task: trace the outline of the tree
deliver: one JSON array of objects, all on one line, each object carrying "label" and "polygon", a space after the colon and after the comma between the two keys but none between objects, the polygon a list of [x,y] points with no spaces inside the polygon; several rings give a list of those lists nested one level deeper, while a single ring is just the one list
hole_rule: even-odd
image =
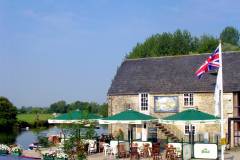
[{"label": "tree", "polygon": [[51,112],[60,113],[66,113],[67,111],[67,106],[65,101],[61,100],[61,101],[56,102],[50,105],[50,110]]},{"label": "tree", "polygon": [[138,43],[133,49],[130,53],[127,58],[136,58],[153,57],[169,55],[173,55],[188,54],[191,52],[194,47],[195,38],[191,36],[191,33],[186,30],[182,30],[184,31],[178,29],[173,33],[164,32],[161,34],[157,34],[150,36],[152,37],[147,38],[145,42],[141,44],[142,43]]},{"label": "tree", "polygon": [[109,104],[105,103],[101,105],[100,109],[100,113],[103,117],[107,117],[108,115],[108,105]]},{"label": "tree", "polygon": [[11,129],[16,122],[17,109],[8,99],[4,97],[0,97],[0,129]]},{"label": "tree", "polygon": [[208,35],[205,35],[201,36],[199,40],[198,45],[197,51],[200,53],[210,53],[214,51],[218,45],[218,43],[219,43],[217,39],[212,36]]},{"label": "tree", "polygon": [[222,31],[220,35],[220,39],[225,43],[229,43],[233,45],[239,45],[239,38],[240,34],[238,30],[235,28],[231,26],[226,27],[223,31]]}]

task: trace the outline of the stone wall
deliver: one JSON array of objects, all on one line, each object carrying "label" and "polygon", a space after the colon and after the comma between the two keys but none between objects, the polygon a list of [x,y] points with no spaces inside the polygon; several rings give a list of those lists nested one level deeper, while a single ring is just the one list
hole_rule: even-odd
[{"label": "stone wall", "polygon": [[[109,115],[113,115],[117,113],[121,112],[129,108],[139,111],[139,96],[137,95],[121,95],[117,96],[109,96],[108,99],[109,111],[108,109]],[[212,93],[194,93],[193,95],[194,107],[198,108],[198,110],[209,113],[210,114],[214,114],[214,94]],[[179,107],[179,111],[182,111],[187,109],[190,107],[185,107],[184,104],[183,98],[183,94],[149,94],[149,101],[150,115],[160,118],[162,118],[176,113],[159,113],[155,112],[154,107],[154,96],[177,96],[178,98]],[[227,118],[233,116],[233,94],[231,93],[224,93],[224,110],[225,126],[224,124],[225,134],[227,131]],[[197,127],[197,132],[210,132],[215,133],[219,132],[219,125],[200,125],[198,126]],[[120,127],[126,134],[128,126],[126,125],[109,125],[109,129],[110,133],[116,134]],[[180,125],[176,127],[178,127],[180,131],[184,131],[184,125]]]}]

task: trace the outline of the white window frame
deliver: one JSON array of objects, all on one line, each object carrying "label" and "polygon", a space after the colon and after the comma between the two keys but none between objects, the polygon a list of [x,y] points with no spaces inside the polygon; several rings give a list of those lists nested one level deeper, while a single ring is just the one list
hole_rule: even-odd
[{"label": "white window frame", "polygon": [[[184,129],[183,127],[184,133],[185,135],[189,135],[189,131],[191,125],[190,124],[188,125],[184,125]],[[194,135],[198,134],[197,133],[197,130],[196,125],[192,125],[194,131]],[[188,127],[188,129],[185,128]],[[186,132],[187,130],[188,132]]]},{"label": "white window frame", "polygon": [[140,111],[148,111],[149,109],[149,94],[147,93],[139,93],[139,107]]},{"label": "white window frame", "polygon": [[184,93],[183,96],[183,103],[184,107],[193,107],[194,105],[194,94],[192,93]]}]

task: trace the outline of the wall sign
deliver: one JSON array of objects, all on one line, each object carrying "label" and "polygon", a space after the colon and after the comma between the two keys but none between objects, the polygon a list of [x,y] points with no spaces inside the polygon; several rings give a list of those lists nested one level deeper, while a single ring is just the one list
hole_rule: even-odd
[{"label": "wall sign", "polygon": [[183,160],[190,160],[191,158],[192,151],[192,147],[191,144],[183,144]]},{"label": "wall sign", "polygon": [[194,144],[194,158],[212,159],[217,159],[218,155],[217,157],[217,145],[215,144]]},{"label": "wall sign", "polygon": [[176,96],[154,96],[154,108],[155,112],[178,112],[179,105],[178,101],[178,97]]}]

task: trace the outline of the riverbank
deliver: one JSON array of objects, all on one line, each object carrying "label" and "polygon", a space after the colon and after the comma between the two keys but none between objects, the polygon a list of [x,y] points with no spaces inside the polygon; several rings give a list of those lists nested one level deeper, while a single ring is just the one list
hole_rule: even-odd
[{"label": "riverbank", "polygon": [[54,117],[52,114],[18,114],[17,117],[17,124],[18,128],[23,128],[27,127],[34,128],[43,127],[47,127],[49,126],[48,121],[48,119],[50,119]]}]

